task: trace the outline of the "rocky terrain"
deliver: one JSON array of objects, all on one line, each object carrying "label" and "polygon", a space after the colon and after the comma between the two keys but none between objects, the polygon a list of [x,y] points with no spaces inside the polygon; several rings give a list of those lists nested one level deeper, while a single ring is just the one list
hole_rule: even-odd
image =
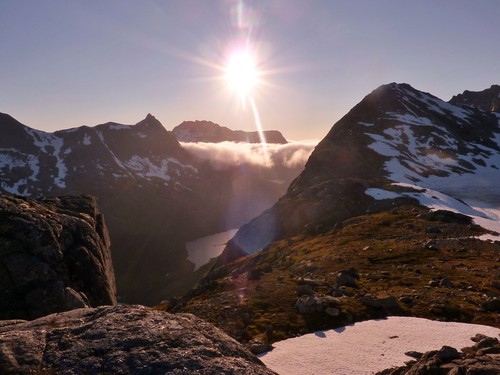
[{"label": "rocky terrain", "polygon": [[343,326],[352,322],[392,315],[403,315],[450,321],[467,322],[499,326],[500,264],[497,208],[500,201],[500,193],[497,182],[500,163],[500,115],[465,105],[451,104],[404,84],[388,84],[380,87],[368,95],[334,126],[313,152],[303,171],[276,205],[241,228],[228,245],[212,270],[196,289],[182,299],[169,301],[162,307],[176,311],[192,312],[212,322],[257,352],[268,349],[272,342],[307,332]]},{"label": "rocky terrain", "polygon": [[449,212],[432,212],[414,203],[371,214],[365,214],[337,223],[332,221],[330,229],[314,228],[283,240],[273,242],[260,252],[234,260],[216,268],[185,298],[171,301],[162,307],[175,311],[190,312],[211,322],[256,352],[267,351],[273,342],[318,330],[341,327],[355,322],[392,315],[413,316],[437,320],[476,323],[500,327],[500,283],[500,249],[498,243],[473,238],[485,233],[485,229],[471,223],[470,218]]},{"label": "rocky terrain", "polygon": [[471,339],[476,343],[471,347],[462,348],[461,351],[451,347],[445,346],[438,350],[432,351],[426,353],[410,352],[406,354],[418,360],[411,361],[405,366],[398,368],[385,370],[377,373],[377,375],[401,375],[405,374],[410,375],[426,374],[475,375],[496,375],[500,373],[500,346],[498,338],[490,337],[478,334]]},{"label": "rocky terrain", "polygon": [[270,143],[286,144],[288,142],[279,131],[272,130],[262,131],[263,140],[257,131],[249,132],[238,130],[232,130],[209,121],[185,121],[171,130],[172,132],[179,142],[211,142],[215,143],[227,141],[232,142],[259,143],[263,142]]},{"label": "rocky terrain", "polygon": [[189,314],[178,314],[174,315],[140,306],[131,305],[80,309],[48,316],[29,322],[16,320],[0,322],[0,369],[3,374],[178,374],[274,374],[255,357],[234,340],[213,326]]},{"label": "rocky terrain", "polygon": [[323,222],[342,221],[370,210],[382,209],[389,204],[413,194],[392,194],[392,199],[380,200],[371,194],[372,188],[397,193],[400,188],[394,185],[403,183],[419,189],[428,188],[459,199],[482,200],[491,205],[500,203],[500,192],[497,182],[498,171],[500,167],[500,114],[463,105],[456,105],[445,102],[427,93],[419,91],[406,84],[391,83],[378,88],[368,95],[332,127],[330,131],[314,150],[303,171],[276,205],[241,228],[227,248],[227,252],[250,253],[261,249],[274,240],[285,238],[301,232],[307,227],[322,225]]},{"label": "rocky terrain", "polygon": [[488,89],[477,92],[466,90],[461,94],[456,95],[451,98],[450,103],[455,104],[460,104],[470,106],[481,109],[487,111],[500,112],[500,85],[493,85]]},{"label": "rocky terrain", "polygon": [[5,194],[0,194],[0,319],[33,319],[55,312],[59,312],[87,306],[112,305],[116,303],[115,282],[111,258],[109,238],[105,223],[94,198],[69,196],[36,200]]}]

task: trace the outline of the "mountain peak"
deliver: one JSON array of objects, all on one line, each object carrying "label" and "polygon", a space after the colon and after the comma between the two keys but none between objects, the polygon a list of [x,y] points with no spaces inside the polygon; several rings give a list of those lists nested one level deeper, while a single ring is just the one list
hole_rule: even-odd
[{"label": "mountain peak", "polygon": [[[262,143],[261,135],[256,131],[250,132],[239,130],[233,130],[210,121],[201,120],[203,121],[195,120],[197,121],[185,121],[183,122],[172,130],[178,141],[183,142],[206,142],[215,143],[227,141],[233,142]],[[275,143],[284,144],[288,143],[281,133],[278,131],[271,130],[262,132],[267,143]]]},{"label": "mountain peak", "polygon": [[146,117],[142,120],[136,124],[136,126],[141,127],[147,127],[160,128],[164,129],[164,128],[160,121],[155,118],[151,113],[148,113]]},{"label": "mountain peak", "polygon": [[489,88],[481,91],[472,91],[466,90],[461,94],[453,96],[449,102],[453,104],[461,105],[465,105],[487,111],[496,112],[500,112],[500,85],[494,84]]}]

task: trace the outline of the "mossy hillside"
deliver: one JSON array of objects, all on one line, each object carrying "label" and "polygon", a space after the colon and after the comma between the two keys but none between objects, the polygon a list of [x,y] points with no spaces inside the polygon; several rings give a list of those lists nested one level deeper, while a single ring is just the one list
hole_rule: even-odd
[{"label": "mossy hillside", "polygon": [[[212,271],[199,285],[176,305],[173,310],[193,313],[215,324],[240,341],[247,342],[257,339],[264,342],[272,342],[319,329],[334,328],[358,321],[390,315],[406,315],[442,320],[459,321],[499,326],[498,304],[500,267],[500,244],[471,238],[483,234],[485,230],[458,217],[451,220],[426,215],[427,209],[415,206],[404,206],[392,210],[352,218],[323,233],[306,232],[291,238],[275,242],[259,253],[242,258]],[[300,313],[296,306],[298,298],[322,298],[333,295],[319,311]],[[353,286],[339,286],[338,271],[355,268],[358,278]]]}]

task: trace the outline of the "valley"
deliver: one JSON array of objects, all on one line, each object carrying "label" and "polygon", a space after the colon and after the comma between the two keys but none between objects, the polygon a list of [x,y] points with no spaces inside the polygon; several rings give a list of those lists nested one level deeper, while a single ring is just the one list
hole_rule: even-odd
[{"label": "valley", "polygon": [[[182,144],[151,115],[135,125],[109,123],[48,133],[31,129],[5,114],[0,115],[0,183],[6,201],[24,202],[14,216],[5,208],[2,220],[12,220],[15,215],[37,220],[42,234],[45,209],[57,224],[49,231],[63,254],[73,248],[73,229],[66,229],[65,210],[40,208],[34,197],[49,202],[62,195],[92,194],[109,230],[111,242],[103,241],[106,257],[112,256],[114,276],[107,265],[111,298],[125,307],[71,313],[72,307],[96,307],[87,303],[89,290],[79,291],[63,267],[63,283],[52,280],[52,271],[41,274],[43,282],[50,281],[46,294],[58,291],[56,312],[63,315],[63,327],[70,327],[78,314],[114,317],[107,325],[126,317],[151,316],[154,321],[193,314],[217,330],[208,334],[223,341],[236,340],[237,349],[260,354],[269,351],[275,343],[310,333],[352,326],[357,323],[395,316],[484,325],[494,329],[500,327],[500,242],[499,205],[500,115],[494,111],[484,111],[479,103],[499,94],[496,85],[482,93],[468,92],[447,102],[405,84],[392,83],[378,87],[345,115],[313,150],[309,143],[285,143],[269,145],[267,157],[245,158],[230,149],[258,150],[261,146],[234,142],[231,137],[247,136],[205,121],[185,123],[181,129]],[[14,256],[20,239],[8,224],[0,228],[9,276],[20,266]],[[33,235],[38,269],[46,269],[44,235]],[[16,290],[25,301],[34,301],[30,290],[39,282],[32,278]],[[237,354],[249,361],[236,366],[255,366],[256,374],[268,372],[248,354]],[[7,322],[5,333],[18,329],[30,336],[31,324],[16,327]],[[202,353],[195,361],[178,366],[220,366],[206,363]],[[189,319],[173,324],[181,332],[194,325]],[[177,335],[160,337],[175,347]],[[217,352],[217,356],[233,355],[233,350]],[[89,365],[93,370],[96,361],[89,352]],[[132,302],[154,307],[129,307]],[[31,260],[19,264],[29,268]],[[474,101],[475,107],[462,102]]]}]

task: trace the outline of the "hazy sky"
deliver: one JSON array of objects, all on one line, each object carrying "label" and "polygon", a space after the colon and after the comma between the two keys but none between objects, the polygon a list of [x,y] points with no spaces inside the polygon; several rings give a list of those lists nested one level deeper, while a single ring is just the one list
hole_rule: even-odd
[{"label": "hazy sky", "polygon": [[372,90],[384,83],[403,81],[446,100],[466,89],[481,90],[500,83],[500,0],[373,0],[319,1],[278,0],[244,1],[224,0],[43,0],[0,0],[0,112],[8,113],[29,126],[48,131],[85,125],[91,126],[110,121],[133,124],[152,112],[169,130],[185,120],[210,120],[234,129],[254,130],[254,116],[248,105],[244,111],[227,86],[221,71],[232,48],[248,40],[255,54],[262,81],[254,88],[253,97],[264,129],[279,129],[288,139],[323,138],[335,122]]}]

